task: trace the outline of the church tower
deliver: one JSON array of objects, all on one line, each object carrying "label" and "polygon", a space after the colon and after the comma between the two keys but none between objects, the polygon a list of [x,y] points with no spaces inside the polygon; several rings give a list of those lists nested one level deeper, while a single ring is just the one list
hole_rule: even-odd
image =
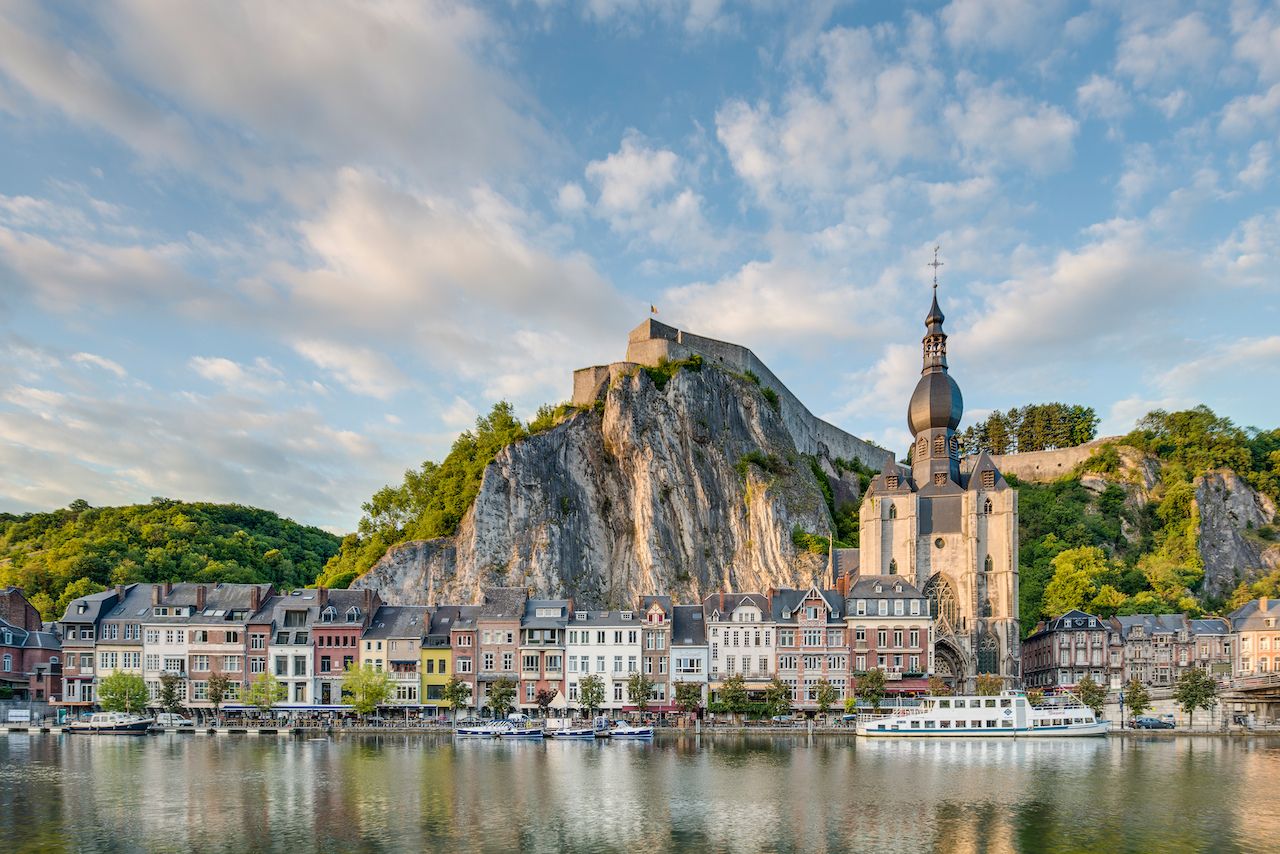
[{"label": "church tower", "polygon": [[960,690],[972,691],[977,674],[1001,675],[1007,687],[1020,684],[1018,600],[1017,496],[985,453],[961,461],[956,433],[964,411],[962,393],[948,370],[945,319],[938,303],[935,277],[933,301],[925,321],[922,373],[908,404],[907,421],[913,437],[909,469],[893,463],[873,479],[860,509],[860,575],[904,575],[929,596],[934,622],[933,673],[951,679]]}]

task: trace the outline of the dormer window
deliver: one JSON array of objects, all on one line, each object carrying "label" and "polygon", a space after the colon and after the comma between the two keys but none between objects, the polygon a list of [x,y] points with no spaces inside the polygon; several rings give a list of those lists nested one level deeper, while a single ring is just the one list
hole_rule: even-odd
[{"label": "dormer window", "polygon": [[935,485],[944,485],[947,483],[948,475],[943,472],[936,472],[934,475],[933,481]]},{"label": "dormer window", "polygon": [[874,586],[874,592],[878,593],[882,592],[882,586],[881,584],[877,582]]},{"label": "dormer window", "polygon": [[355,606],[351,606],[346,613],[346,621],[350,623],[358,622],[360,618],[360,609]]},{"label": "dormer window", "polygon": [[625,621],[629,621],[632,620],[633,612],[628,610],[626,611],[620,611],[620,618]]},{"label": "dormer window", "polygon": [[87,606],[82,603],[77,606],[77,614],[84,614],[87,610]]},{"label": "dormer window", "polygon": [[331,606],[327,606],[321,613],[321,621],[327,623],[333,622],[336,618],[336,609]]},{"label": "dormer window", "polygon": [[581,621],[585,621],[588,616],[587,612],[577,612],[575,616],[577,620]]}]

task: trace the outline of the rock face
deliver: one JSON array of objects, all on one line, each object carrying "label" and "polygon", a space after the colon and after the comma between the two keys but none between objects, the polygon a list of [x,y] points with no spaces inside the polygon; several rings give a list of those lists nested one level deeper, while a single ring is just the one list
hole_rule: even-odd
[{"label": "rock face", "polygon": [[1196,499],[1200,520],[1199,550],[1205,565],[1204,591],[1211,595],[1229,594],[1241,580],[1248,580],[1280,565],[1280,545],[1264,541],[1254,533],[1263,526],[1272,523],[1276,516],[1276,506],[1270,498],[1257,492],[1233,471],[1224,469],[1209,472],[1195,480]]},{"label": "rock face", "polygon": [[[485,470],[478,496],[454,537],[398,545],[352,586],[377,588],[388,601],[425,604],[476,601],[484,585],[528,586],[538,596],[572,596],[581,607],[617,607],[643,594],[662,592],[690,602],[719,589],[756,590],[802,586],[825,577],[827,559],[792,545],[793,529],[826,535],[831,527],[830,513],[808,459],[798,453],[790,431],[755,384],[709,364],[700,370],[679,369],[660,390],[645,370],[616,371],[602,388],[598,402],[556,427],[507,447]],[[856,501],[857,479],[827,476],[841,502]],[[828,460],[819,459],[824,471],[835,473]]]}]

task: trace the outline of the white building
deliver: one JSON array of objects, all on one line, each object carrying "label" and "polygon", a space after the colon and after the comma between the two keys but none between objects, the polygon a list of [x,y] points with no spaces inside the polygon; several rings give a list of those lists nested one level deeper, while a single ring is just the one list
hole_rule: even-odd
[{"label": "white building", "polygon": [[604,684],[604,711],[621,712],[628,704],[627,683],[631,675],[641,672],[643,655],[642,624],[635,611],[618,611],[576,611],[567,625],[566,654],[566,697],[569,708],[580,709],[580,681],[587,675],[599,676]]},{"label": "white building", "polygon": [[769,598],[759,593],[718,593],[704,599],[703,608],[709,651],[709,690],[713,695],[727,678],[738,675],[743,677],[749,691],[763,691],[775,676],[776,628],[770,618],[771,608]]}]

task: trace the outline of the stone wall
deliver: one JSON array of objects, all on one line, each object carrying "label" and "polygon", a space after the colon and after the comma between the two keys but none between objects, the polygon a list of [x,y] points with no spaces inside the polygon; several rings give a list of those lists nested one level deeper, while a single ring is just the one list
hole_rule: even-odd
[{"label": "stone wall", "polygon": [[[1053,450],[1016,454],[994,455],[990,457],[1001,473],[1014,475],[1021,480],[1032,482],[1047,482],[1072,473],[1076,466],[1088,459],[1102,445],[1122,438],[1113,436],[1100,438],[1081,445]],[[970,472],[977,457],[969,457],[962,461],[962,470]]]},{"label": "stone wall", "polygon": [[[892,452],[869,443],[813,415],[776,375],[749,349],[743,346],[692,334],[650,319],[629,332],[626,363],[656,366],[661,360],[678,361],[699,353],[706,361],[741,375],[749,371],[758,376],[762,385],[773,389],[778,394],[782,419],[798,450],[803,453],[859,461],[878,471],[894,459]],[[575,371],[573,403],[580,406],[592,404],[601,392],[604,366]]]}]

